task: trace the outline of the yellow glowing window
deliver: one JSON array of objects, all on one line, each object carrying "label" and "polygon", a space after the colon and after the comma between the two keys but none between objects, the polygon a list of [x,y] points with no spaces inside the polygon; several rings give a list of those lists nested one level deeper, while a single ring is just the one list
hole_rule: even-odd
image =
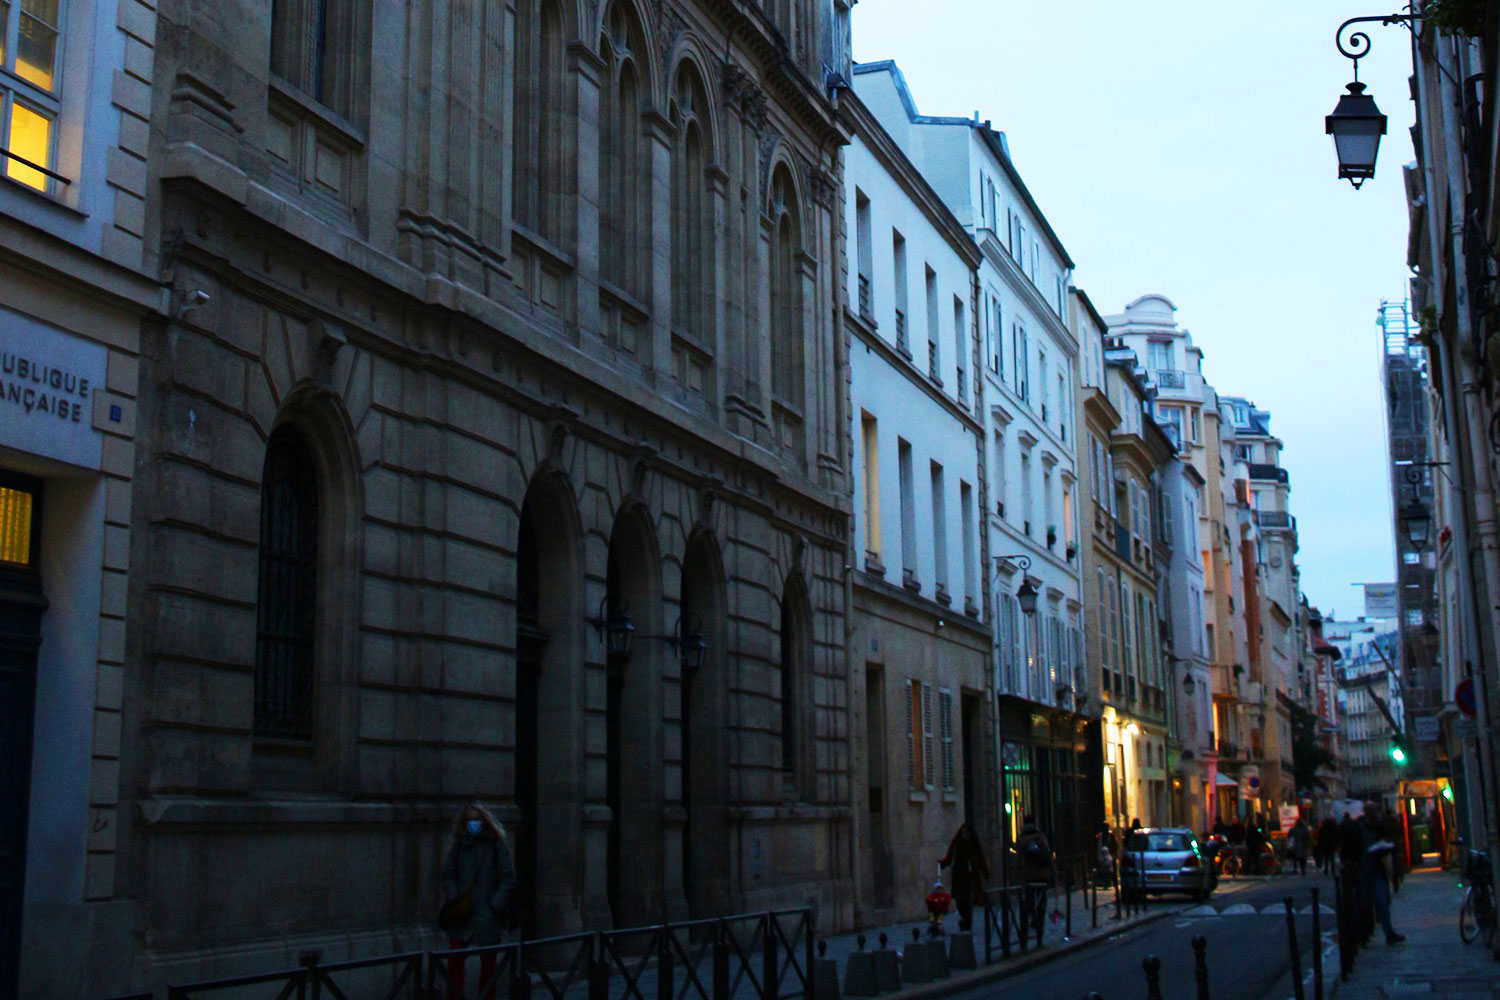
[{"label": "yellow glowing window", "polygon": [[19,13],[14,71],[19,77],[50,92],[54,87],[58,34],[59,0],[21,0],[21,8]]},{"label": "yellow glowing window", "polygon": [[8,157],[7,174],[10,178],[40,190],[46,190],[49,178],[41,172],[13,157],[19,157],[33,164],[47,166],[50,162],[53,122],[49,117],[19,103],[12,103],[7,147],[14,156]]},{"label": "yellow glowing window", "polygon": [[30,563],[32,547],[31,542],[32,524],[33,494],[23,491],[0,486],[0,563],[5,563],[26,565]]}]

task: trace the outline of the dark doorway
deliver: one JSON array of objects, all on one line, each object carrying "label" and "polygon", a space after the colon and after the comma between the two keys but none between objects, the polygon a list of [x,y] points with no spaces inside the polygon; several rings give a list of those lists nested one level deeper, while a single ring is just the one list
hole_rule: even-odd
[{"label": "dark doorway", "polygon": [[883,672],[878,666],[869,665],[866,674],[866,723],[868,820],[870,829],[873,900],[875,906],[886,910],[894,906],[894,862],[889,845],[887,826],[887,752],[886,747]]},{"label": "dark doorway", "polygon": [[0,474],[0,999],[17,997],[22,922],[37,665],[41,618],[46,606],[36,565],[39,552],[40,483]]},{"label": "dark doorway", "polygon": [[611,535],[607,573],[606,616],[628,615],[636,633],[629,654],[607,657],[606,706],[606,803],[610,811],[606,842],[606,890],[614,927],[635,927],[657,922],[663,917],[660,764],[661,685],[657,666],[662,649],[656,550],[648,519],[637,507],[620,514]]},{"label": "dark doorway", "polygon": [[965,819],[976,833],[984,830],[983,800],[981,794],[983,775],[981,747],[982,729],[982,699],[980,695],[966,692],[961,696],[961,748],[963,775],[963,798]]},{"label": "dark doorway", "polygon": [[516,545],[514,781],[513,795],[518,817],[511,833],[517,877],[516,914],[527,937],[577,931],[582,922],[576,883],[558,873],[580,870],[583,860],[581,836],[581,727],[579,666],[582,656],[581,576],[575,508],[566,482],[559,474],[542,474],[530,487],[520,515]]},{"label": "dark doorway", "polygon": [[694,535],[687,548],[683,565],[680,600],[681,622],[698,627],[706,645],[700,667],[694,671],[680,661],[682,790],[685,821],[682,833],[682,883],[690,917],[695,920],[724,914],[728,905],[729,872],[728,838],[724,805],[726,781],[724,763],[724,662],[722,567],[715,537],[706,531]]}]

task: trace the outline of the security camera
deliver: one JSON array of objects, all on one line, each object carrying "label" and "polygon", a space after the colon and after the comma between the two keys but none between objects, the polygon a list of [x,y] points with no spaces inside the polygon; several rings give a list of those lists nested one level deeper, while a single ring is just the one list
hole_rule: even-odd
[{"label": "security camera", "polygon": [[177,310],[177,317],[181,318],[211,301],[211,295],[202,289],[193,289],[183,293],[181,301]]},{"label": "security camera", "polygon": [[936,626],[937,628],[941,629],[945,627],[945,620],[940,618],[941,619],[937,619]]}]

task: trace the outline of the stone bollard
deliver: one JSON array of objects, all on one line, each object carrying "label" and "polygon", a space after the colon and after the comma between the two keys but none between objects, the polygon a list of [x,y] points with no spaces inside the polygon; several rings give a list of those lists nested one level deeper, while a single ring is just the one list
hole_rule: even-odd
[{"label": "stone bollard", "polygon": [[857,950],[849,955],[846,964],[843,994],[850,996],[875,996],[878,992],[874,953],[865,951],[866,937],[861,933],[857,938]]},{"label": "stone bollard", "polygon": [[1195,973],[1197,992],[1197,1000],[1210,1000],[1206,950],[1207,942],[1205,936],[1199,935],[1193,938],[1191,942],[1195,955]]},{"label": "stone bollard", "polygon": [[933,979],[945,979],[949,977],[950,973],[947,950],[946,935],[939,931],[937,936],[928,941],[926,945],[929,956],[929,966]]},{"label": "stone bollard", "polygon": [[907,984],[920,984],[932,981],[933,976],[928,945],[921,941],[921,929],[914,929],[911,942],[907,944],[903,951],[901,967],[901,982]]},{"label": "stone bollard", "polygon": [[1148,955],[1143,961],[1142,965],[1145,973],[1147,985],[1147,1000],[1163,1000],[1163,995],[1160,986],[1160,977],[1161,961],[1156,955]]},{"label": "stone bollard", "polygon": [[880,949],[873,953],[876,990],[881,993],[896,991],[901,988],[901,981],[897,955],[894,949],[889,947],[887,935],[882,932],[879,937]]},{"label": "stone bollard", "polygon": [[973,938],[970,932],[962,931],[949,937],[948,963],[951,969],[958,970],[970,970],[977,969],[977,960]]},{"label": "stone bollard", "polygon": [[818,957],[813,960],[812,978],[813,984],[813,1000],[840,1000],[837,961],[826,957],[827,949],[827,941],[819,941],[817,947]]}]

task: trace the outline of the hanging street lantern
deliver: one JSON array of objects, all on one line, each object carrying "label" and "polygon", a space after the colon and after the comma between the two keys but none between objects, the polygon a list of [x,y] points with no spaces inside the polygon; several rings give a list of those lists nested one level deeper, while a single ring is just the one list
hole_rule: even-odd
[{"label": "hanging street lantern", "polygon": [[1338,178],[1349,180],[1356,190],[1366,180],[1374,177],[1380,139],[1387,132],[1387,118],[1377,107],[1373,97],[1365,93],[1365,85],[1356,81],[1348,84],[1348,92],[1341,96],[1333,112],[1325,117],[1325,132],[1333,137],[1338,161]]}]

